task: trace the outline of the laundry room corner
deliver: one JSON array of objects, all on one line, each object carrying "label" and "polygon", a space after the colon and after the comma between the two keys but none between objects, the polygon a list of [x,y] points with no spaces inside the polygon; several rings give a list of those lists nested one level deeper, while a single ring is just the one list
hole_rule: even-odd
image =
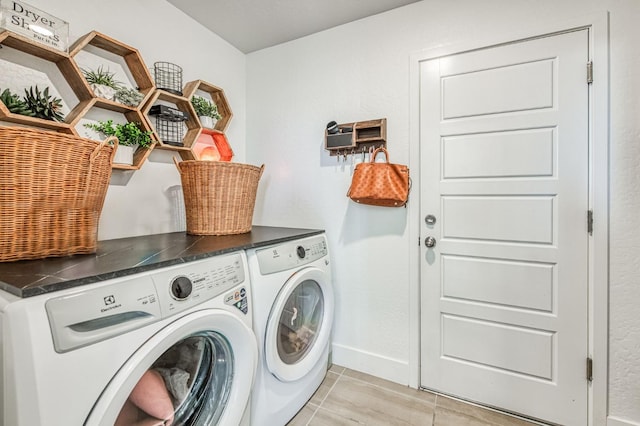
[{"label": "laundry room corner", "polygon": [[[475,40],[507,41],[526,30],[535,35],[538,22],[562,24],[581,16],[610,14],[611,97],[610,102],[611,126],[610,237],[610,284],[609,365],[608,402],[612,418],[628,418],[631,426],[640,421],[640,411],[629,401],[638,396],[634,383],[639,370],[631,365],[628,355],[639,340],[635,331],[640,329],[637,319],[631,314],[640,297],[629,278],[639,273],[629,257],[640,255],[637,226],[628,225],[640,200],[636,195],[637,173],[630,172],[638,157],[636,140],[630,135],[637,134],[636,82],[629,74],[637,62],[632,41],[637,35],[638,4],[631,1],[544,2],[544,6],[498,1],[480,5],[475,2],[424,1],[318,33],[289,43],[254,52],[247,56],[247,142],[250,161],[271,163],[255,214],[257,222],[319,226],[324,227],[333,250],[336,303],[336,322],[333,345],[335,363],[404,384],[410,383],[417,369],[417,355],[409,355],[416,336],[409,334],[411,297],[410,247],[418,243],[418,236],[410,232],[408,211],[356,205],[346,197],[353,169],[348,158],[345,164],[323,150],[324,127],[329,121],[348,122],[386,117],[388,122],[387,143],[392,162],[408,164],[416,153],[410,150],[410,127],[416,118],[409,109],[409,70],[411,54],[472,44]],[[417,205],[418,193],[410,194],[409,210]],[[412,169],[411,178],[416,179],[421,171]]]},{"label": "laundry room corner", "polygon": [[[215,24],[247,21],[247,10],[265,12],[283,1],[129,0],[0,0],[0,139],[34,126],[47,135],[44,144],[53,149],[51,134],[76,141],[97,135],[87,121],[119,117],[153,140],[130,164],[109,164],[104,200],[94,214],[96,245],[0,263],[0,426],[58,426],[56,412],[70,399],[76,404],[59,416],[67,424],[128,426],[138,414],[169,424],[173,418],[195,423],[188,406],[200,390],[218,405],[208,410],[208,423],[238,426],[284,426],[311,405],[314,411],[304,423],[322,422],[318,393],[337,383],[361,386],[369,378],[379,395],[405,395],[411,401],[421,400],[417,424],[440,424],[462,401],[532,420],[570,426],[640,426],[640,284],[640,172],[640,52],[640,1],[636,0],[416,0],[366,17],[252,50],[238,47]],[[249,232],[210,236],[189,232],[180,163],[208,158],[195,149],[204,137],[217,164],[244,163],[254,168]],[[390,163],[409,166],[410,190],[406,206],[385,207],[358,203],[347,196],[357,165],[369,161],[378,145],[385,145]],[[7,6],[20,9],[19,1],[68,22],[70,50],[60,52],[40,35],[5,32]],[[81,54],[115,66],[139,101],[129,104],[96,94]],[[60,183],[69,159],[57,169],[35,148],[38,164],[26,188],[46,179]],[[52,94],[46,119],[25,113],[8,90],[33,98]],[[364,149],[356,150],[355,122],[375,122],[380,133]],[[211,96],[218,120],[206,127],[193,102],[194,95]],[[353,132],[348,149],[327,148],[330,122],[341,123],[340,134]],[[149,413],[137,397],[147,385],[160,391],[160,412]],[[384,0],[334,6],[315,0],[333,18]],[[205,5],[221,8],[241,4],[239,15],[197,14]],[[207,373],[222,378],[184,389],[185,378]],[[21,220],[18,214],[2,215],[18,228],[37,215],[30,211]],[[15,139],[1,148],[14,153],[35,143]],[[21,228],[1,243],[36,240]],[[159,123],[173,126],[177,139],[159,137]],[[51,190],[24,199],[52,204]],[[79,225],[67,204],[57,210]],[[25,17],[52,24],[49,19],[31,11]],[[159,87],[164,72],[176,87]],[[52,219],[32,220],[50,231]],[[55,237],[78,236],[62,227]],[[298,8],[285,14],[299,24]],[[0,178],[0,193],[14,193]],[[449,117],[443,112],[454,104],[460,109]],[[231,206],[227,200],[209,205],[221,209]],[[240,216],[231,208],[224,219]],[[275,21],[262,19],[272,31]]]}]

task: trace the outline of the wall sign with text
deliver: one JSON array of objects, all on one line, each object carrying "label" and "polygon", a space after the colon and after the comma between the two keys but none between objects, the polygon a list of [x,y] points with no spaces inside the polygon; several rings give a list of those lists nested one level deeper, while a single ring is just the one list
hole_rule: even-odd
[{"label": "wall sign with text", "polygon": [[69,24],[66,22],[30,5],[21,1],[13,0],[0,0],[0,29],[5,29],[24,36],[32,40],[56,49],[67,52],[69,44]]}]

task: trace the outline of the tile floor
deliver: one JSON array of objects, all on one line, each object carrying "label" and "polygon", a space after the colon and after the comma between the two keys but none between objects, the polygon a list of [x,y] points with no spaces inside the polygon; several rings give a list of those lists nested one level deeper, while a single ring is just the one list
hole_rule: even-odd
[{"label": "tile floor", "polygon": [[420,391],[338,366],[332,366],[320,387],[308,402],[286,426],[334,426],[367,425],[392,426],[398,425],[419,426],[530,426],[539,424],[530,422],[425,391]]}]

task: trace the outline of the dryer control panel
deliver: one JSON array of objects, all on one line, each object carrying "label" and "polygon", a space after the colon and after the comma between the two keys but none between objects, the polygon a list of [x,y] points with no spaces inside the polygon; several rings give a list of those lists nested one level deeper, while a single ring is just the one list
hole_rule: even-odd
[{"label": "dryer control panel", "polygon": [[326,239],[323,235],[315,237],[312,237],[262,249],[256,250],[256,254],[261,274],[264,275],[297,268],[322,258],[328,255],[328,249]]},{"label": "dryer control panel", "polygon": [[178,313],[218,296],[239,285],[245,281],[246,264],[241,254],[237,252],[170,267],[156,271],[144,273],[95,285],[71,294],[47,300],[45,304],[56,351],[64,352],[122,334]]},{"label": "dryer control panel", "polygon": [[163,317],[180,312],[211,299],[244,282],[245,278],[245,272],[244,263],[240,254],[236,253],[230,255],[213,257],[201,262],[188,263],[178,269],[171,269],[153,274],[152,278],[156,287]]}]

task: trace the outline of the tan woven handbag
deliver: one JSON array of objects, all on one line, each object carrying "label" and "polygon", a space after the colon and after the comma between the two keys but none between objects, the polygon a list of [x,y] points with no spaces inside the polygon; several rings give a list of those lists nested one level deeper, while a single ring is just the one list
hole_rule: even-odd
[{"label": "tan woven handbag", "polygon": [[[348,197],[361,204],[365,204],[388,207],[396,207],[405,206],[408,199],[410,185],[409,168],[405,165],[395,164],[389,163],[389,158],[387,150],[383,148],[377,148],[372,155],[369,163],[361,163],[356,166],[352,179],[351,186],[347,194]],[[387,161],[383,163],[376,163],[375,158],[379,152],[383,152]]]}]

